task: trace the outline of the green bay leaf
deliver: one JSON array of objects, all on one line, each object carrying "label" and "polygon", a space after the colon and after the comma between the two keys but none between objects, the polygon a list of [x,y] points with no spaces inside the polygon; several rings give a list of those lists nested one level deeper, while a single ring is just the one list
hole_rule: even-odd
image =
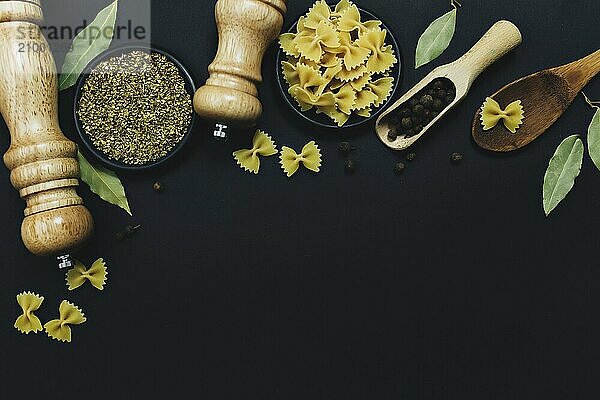
[{"label": "green bay leaf", "polygon": [[93,165],[78,151],[78,159],[80,164],[81,178],[90,187],[91,191],[104,200],[123,209],[130,215],[132,215],[123,185],[118,177],[114,172],[102,167]]},{"label": "green bay leaf", "polygon": [[584,152],[584,145],[578,135],[574,135],[565,139],[558,147],[550,162],[544,178],[543,193],[543,202],[544,210],[547,216],[565,199],[574,186],[575,180],[579,175],[581,170]]},{"label": "green bay leaf", "polygon": [[92,59],[102,52],[108,49],[113,39],[118,5],[118,0],[115,1],[99,12],[93,21],[83,30],[76,36],[69,51],[66,56],[63,65],[59,83],[59,90],[64,90],[74,85],[82,71]]},{"label": "green bay leaf", "polygon": [[415,69],[416,69],[430,62],[440,56],[448,47],[453,37],[455,32],[457,13],[457,9],[455,8],[434,21],[429,26],[420,37],[416,50]]},{"label": "green bay leaf", "polygon": [[588,150],[591,158],[598,169],[600,170],[600,107],[595,107],[596,111],[588,130]]}]

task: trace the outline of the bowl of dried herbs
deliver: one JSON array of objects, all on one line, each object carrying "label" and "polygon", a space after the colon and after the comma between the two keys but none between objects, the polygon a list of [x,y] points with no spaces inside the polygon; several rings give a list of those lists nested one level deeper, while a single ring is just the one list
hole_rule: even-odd
[{"label": "bowl of dried herbs", "polygon": [[195,90],[194,82],[188,71],[175,57],[159,49],[140,46],[125,46],[106,51],[92,60],[81,75],[77,83],[74,101],[75,124],[85,149],[108,167],[125,170],[144,170],[162,165],[182,149],[193,130],[194,118],[192,101]]}]

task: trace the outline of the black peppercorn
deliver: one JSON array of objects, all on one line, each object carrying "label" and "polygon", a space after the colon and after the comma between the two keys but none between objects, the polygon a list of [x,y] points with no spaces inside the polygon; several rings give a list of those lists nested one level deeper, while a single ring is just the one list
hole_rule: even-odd
[{"label": "black peppercorn", "polygon": [[454,98],[455,97],[451,96],[448,95],[445,100],[447,104],[451,104],[454,100]]},{"label": "black peppercorn", "polygon": [[420,102],[424,107],[429,108],[432,106],[434,100],[432,96],[428,95],[425,95],[421,97]]},{"label": "black peppercorn", "polygon": [[443,89],[445,86],[444,81],[442,80],[436,80],[433,85],[434,88],[440,90],[438,89]]},{"label": "black peppercorn", "polygon": [[415,160],[417,155],[415,154],[417,153],[409,153],[406,158],[407,158],[407,161],[411,162]]},{"label": "black peppercorn", "polygon": [[403,118],[410,117],[412,113],[411,109],[409,108],[402,108],[400,111],[400,116]]},{"label": "black peppercorn", "polygon": [[421,125],[416,125],[414,129],[417,134],[421,132],[423,130],[423,126]]},{"label": "black peppercorn", "polygon": [[352,160],[347,160],[345,164],[345,172],[348,174],[354,174],[356,171],[356,163]]},{"label": "black peppercorn", "polygon": [[413,125],[412,119],[410,118],[403,118],[402,121],[402,127],[405,129],[411,129]]},{"label": "black peppercorn", "polygon": [[395,164],[394,170],[395,174],[399,175],[403,174],[406,168],[406,166],[403,162],[399,162]]},{"label": "black peppercorn", "polygon": [[414,106],[412,110],[414,115],[418,116],[422,114],[424,110],[424,109],[423,105],[419,104],[418,104]]},{"label": "black peppercorn", "polygon": [[411,107],[413,107],[420,103],[419,102],[417,98],[414,97],[410,99],[409,103]]},{"label": "black peppercorn", "polygon": [[155,182],[153,185],[153,190],[158,193],[160,193],[164,192],[165,188],[163,184],[159,182]]},{"label": "black peppercorn", "polygon": [[437,91],[435,96],[439,99],[445,99],[447,95],[447,92],[443,89],[441,89]]},{"label": "black peppercorn", "polygon": [[431,111],[429,109],[425,109],[423,113],[423,118],[426,119],[431,119]]},{"label": "black peppercorn", "polygon": [[338,146],[338,152],[344,156],[348,156],[354,149],[354,147],[348,142],[341,142]]},{"label": "black peppercorn", "polygon": [[435,99],[432,106],[433,110],[437,111],[441,111],[444,107],[443,101],[439,99]]},{"label": "black peppercorn", "polygon": [[439,113],[438,111],[432,111],[431,114],[431,118],[434,119],[437,117],[438,117]]},{"label": "black peppercorn", "polygon": [[426,95],[429,95],[433,97],[435,95],[436,91],[434,88],[429,88],[431,89],[428,89],[426,93],[428,94]]},{"label": "black peppercorn", "polygon": [[456,164],[461,162],[464,158],[463,154],[456,152],[452,154],[450,158],[452,162]]},{"label": "black peppercorn", "polygon": [[390,129],[388,132],[387,137],[390,142],[392,142],[396,140],[398,136],[396,129]]}]

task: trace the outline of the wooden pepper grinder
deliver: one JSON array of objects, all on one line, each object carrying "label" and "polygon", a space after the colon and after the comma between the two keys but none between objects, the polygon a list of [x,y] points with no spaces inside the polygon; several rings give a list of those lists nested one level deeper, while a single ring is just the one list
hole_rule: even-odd
[{"label": "wooden pepper grinder", "polygon": [[255,125],[262,113],[262,106],[258,96],[257,83],[262,82],[261,67],[264,54],[267,48],[277,37],[281,30],[287,9],[285,0],[219,0],[216,5],[215,13],[219,36],[218,51],[214,61],[209,67],[210,79],[195,93],[194,104],[196,112],[203,118],[215,122],[216,126],[214,133],[216,139],[227,139],[228,128],[249,128]]},{"label": "wooden pepper grinder", "polygon": [[10,131],[12,144],[4,157],[5,164],[11,171],[11,182],[26,203],[25,218],[22,224],[21,233],[24,244],[33,254],[41,256],[57,256],[62,269],[73,265],[68,253],[86,241],[93,231],[93,220],[76,191],[80,171],[77,159],[77,145],[66,138],[61,131],[58,118],[58,97],[56,64],[39,26],[43,21],[43,15],[39,0],[17,1],[0,0],[0,111]]}]

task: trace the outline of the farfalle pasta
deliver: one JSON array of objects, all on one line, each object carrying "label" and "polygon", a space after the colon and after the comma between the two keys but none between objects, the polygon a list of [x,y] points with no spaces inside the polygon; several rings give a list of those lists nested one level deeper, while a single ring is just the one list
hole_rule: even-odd
[{"label": "farfalle pasta", "polygon": [[283,146],[280,157],[280,164],[287,177],[290,177],[295,174],[301,165],[303,165],[308,169],[314,172],[319,172],[322,164],[322,157],[320,149],[314,141],[311,141],[303,147],[302,152],[299,154],[293,149]]},{"label": "farfalle pasta", "polygon": [[239,166],[246,171],[256,174],[259,174],[260,164],[260,156],[268,157],[277,154],[275,143],[271,137],[261,130],[257,130],[253,139],[253,149],[247,149],[239,150],[233,153],[234,158]]},{"label": "farfalle pasta", "polygon": [[524,119],[524,113],[522,104],[520,100],[515,101],[507,106],[504,110],[501,107],[496,101],[488,97],[482,107],[481,119],[484,130],[489,130],[493,128],[502,120],[503,124],[513,135],[522,124]]},{"label": "farfalle pasta", "polygon": [[103,259],[101,258],[93,263],[91,267],[88,270],[80,261],[76,261],[75,267],[66,273],[66,281],[68,286],[68,290],[72,291],[78,288],[88,281],[98,290],[103,290],[106,283],[108,273],[106,265]]},{"label": "farfalle pasta", "polygon": [[388,32],[382,28],[382,22],[377,20],[362,21],[360,10],[351,0],[341,0],[333,9],[323,0],[319,0],[310,8],[308,13],[299,19],[295,33],[284,33],[279,38],[280,47],[287,57],[282,63],[283,76],[289,86],[288,91],[303,112],[315,109],[318,114],[325,114],[341,127],[354,115],[369,117],[374,109],[382,106],[392,93],[395,79],[389,75],[398,60],[391,45],[386,44]]},{"label": "farfalle pasta", "polygon": [[53,339],[64,342],[71,342],[71,329],[70,325],[78,325],[85,322],[86,318],[81,310],[76,306],[64,299],[59,306],[59,318],[48,322],[43,326],[48,336]]},{"label": "farfalle pasta", "polygon": [[39,318],[34,314],[40,307],[44,300],[44,297],[31,292],[24,292],[17,295],[16,298],[19,305],[22,309],[22,314],[17,319],[14,326],[19,332],[26,334],[39,332],[43,329]]}]

